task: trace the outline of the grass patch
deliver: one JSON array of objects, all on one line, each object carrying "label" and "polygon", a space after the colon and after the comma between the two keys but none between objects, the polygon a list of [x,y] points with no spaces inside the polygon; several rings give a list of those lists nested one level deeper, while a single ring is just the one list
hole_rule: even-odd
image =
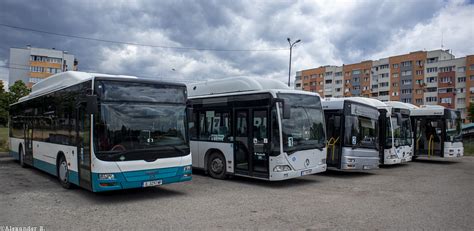
[{"label": "grass patch", "polygon": [[463,141],[464,151],[464,155],[467,156],[474,156],[474,139],[464,139]]},{"label": "grass patch", "polygon": [[4,127],[0,127],[0,152],[7,152],[8,150],[8,128]]}]

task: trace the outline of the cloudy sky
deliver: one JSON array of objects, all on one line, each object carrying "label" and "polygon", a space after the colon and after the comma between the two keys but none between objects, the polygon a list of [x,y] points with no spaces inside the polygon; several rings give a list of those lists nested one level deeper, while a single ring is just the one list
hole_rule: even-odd
[{"label": "cloudy sky", "polygon": [[[24,47],[28,44],[38,47],[62,49],[74,54],[79,61],[79,70],[118,74],[126,74],[160,78],[168,80],[191,81],[237,76],[260,76],[287,81],[289,52],[286,38],[303,40],[293,50],[292,78],[295,71],[325,65],[338,65],[385,57],[417,50],[440,49],[442,37],[444,48],[451,49],[457,57],[474,54],[474,6],[472,1],[412,0],[398,0],[382,1],[378,0],[338,1],[268,1],[260,0],[248,1],[218,0],[185,1],[173,0],[147,1],[91,0],[51,1],[1,0],[0,5],[0,24],[89,38],[148,45],[153,46],[138,46],[95,41],[37,33],[0,26],[0,79],[8,79],[8,69],[3,68],[8,62],[10,47]],[[181,48],[198,48],[194,49],[174,49]]]}]

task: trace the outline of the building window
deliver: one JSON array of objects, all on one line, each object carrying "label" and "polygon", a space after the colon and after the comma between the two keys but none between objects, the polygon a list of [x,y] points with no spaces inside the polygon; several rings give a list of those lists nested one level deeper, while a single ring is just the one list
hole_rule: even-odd
[{"label": "building window", "polygon": [[439,68],[439,72],[450,72],[454,70],[454,66],[449,66],[447,67],[441,67]]},{"label": "building window", "polygon": [[392,83],[392,87],[398,87],[399,85],[399,83]]},{"label": "building window", "polygon": [[416,75],[423,75],[423,70],[416,70]]},{"label": "building window", "polygon": [[466,77],[458,77],[457,82],[459,83],[466,82]]},{"label": "building window", "polygon": [[381,79],[382,78],[388,78],[389,77],[389,73],[383,73],[379,75]]},{"label": "building window", "polygon": [[394,64],[393,63],[392,68],[397,69],[395,68],[399,68],[399,64]]},{"label": "building window", "polygon": [[361,74],[361,71],[359,70],[353,70],[352,72],[352,76],[353,75]]},{"label": "building window", "polygon": [[423,94],[423,90],[421,89],[416,89],[416,94]]},{"label": "building window", "polygon": [[387,91],[381,91],[380,93],[379,91],[379,96],[388,96],[389,94],[389,92]]},{"label": "building window", "polygon": [[456,102],[458,104],[465,104],[465,98],[458,98]]},{"label": "building window", "polygon": [[426,88],[427,92],[437,92],[437,88],[435,87],[429,87],[431,88]]},{"label": "building window", "polygon": [[416,65],[420,67],[423,66],[423,61],[421,60],[417,60],[416,63]]},{"label": "building window", "polygon": [[394,78],[398,78],[399,76],[399,74],[397,73],[393,73],[392,76]]},{"label": "building window", "polygon": [[464,93],[465,92],[465,88],[457,88],[456,91],[458,93]]},{"label": "building window", "polygon": [[307,80],[308,78],[308,76],[304,76],[304,80]]},{"label": "building window", "polygon": [[359,82],[359,78],[354,78],[353,81],[355,82]]},{"label": "building window", "polygon": [[440,82],[443,83],[452,83],[452,78],[450,77],[442,77],[441,79],[440,77]]},{"label": "building window", "polygon": [[383,64],[385,65],[380,65],[380,69],[388,69],[389,68],[389,64]]},{"label": "building window", "polygon": [[295,85],[297,88],[301,87],[301,85],[302,84],[298,83]]},{"label": "building window", "polygon": [[411,98],[406,98],[401,100],[403,101],[401,102],[407,103],[411,103]]},{"label": "building window", "polygon": [[415,102],[417,104],[423,104],[423,99],[416,99]]},{"label": "building window", "polygon": [[392,92],[392,96],[398,96],[399,94],[399,92]]},{"label": "building window", "polygon": [[326,77],[331,76],[332,76],[333,72],[326,72],[325,75]]},{"label": "building window", "polygon": [[434,58],[429,58],[427,59],[427,63],[434,63],[438,62],[438,57],[432,57]]},{"label": "building window", "polygon": [[384,83],[379,83],[379,87],[388,87],[389,85],[389,83],[387,82],[382,82]]},{"label": "building window", "polygon": [[404,89],[400,92],[403,94],[411,94],[412,92],[412,90],[410,89]]},{"label": "building window", "polygon": [[337,77],[342,76],[342,72],[336,72],[335,75]]},{"label": "building window", "polygon": [[412,75],[412,71],[410,70],[406,71],[402,71],[401,74],[403,76],[407,76]]},{"label": "building window", "polygon": [[469,69],[472,70],[474,70],[474,64],[470,65]]},{"label": "building window", "polygon": [[460,67],[458,67],[457,69],[457,73],[458,72],[464,73],[466,69],[466,67],[464,66]]},{"label": "building window", "polygon": [[404,61],[406,62],[402,62],[401,65],[403,67],[411,67],[412,63],[411,61]]},{"label": "building window", "polygon": [[440,101],[440,103],[446,103],[451,104],[452,102],[452,98],[441,98]]},{"label": "building window", "polygon": [[425,80],[429,83],[436,83],[437,81],[437,77],[430,77]]},{"label": "building window", "polygon": [[337,80],[336,79],[335,84],[342,84],[342,80]]},{"label": "building window", "polygon": [[437,97],[426,97],[426,102],[437,102]]},{"label": "building window", "polygon": [[360,86],[355,86],[354,85],[353,90],[360,90]]},{"label": "building window", "polygon": [[336,93],[337,92],[341,92],[341,88],[335,88]]},{"label": "building window", "polygon": [[325,84],[332,84],[332,80],[327,80],[326,79]]},{"label": "building window", "polygon": [[427,73],[434,73],[438,72],[438,68],[436,67],[430,67],[432,68],[427,68]]},{"label": "building window", "polygon": [[410,79],[406,80],[402,80],[402,85],[411,85],[412,84],[412,80]]}]

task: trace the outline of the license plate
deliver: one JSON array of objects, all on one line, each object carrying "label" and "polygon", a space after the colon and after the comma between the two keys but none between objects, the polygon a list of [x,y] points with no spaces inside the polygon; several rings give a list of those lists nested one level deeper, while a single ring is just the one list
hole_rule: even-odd
[{"label": "license plate", "polygon": [[406,162],[406,159],[402,159],[401,161],[402,163]]},{"label": "license plate", "polygon": [[162,180],[153,180],[155,181],[151,181],[143,182],[142,186],[145,187],[150,187],[157,186],[162,184]]},{"label": "license plate", "polygon": [[365,170],[371,169],[371,166],[368,166],[364,165],[363,168]]},{"label": "license plate", "polygon": [[305,170],[301,172],[301,176],[307,175],[312,173],[312,171],[310,168],[309,170]]}]

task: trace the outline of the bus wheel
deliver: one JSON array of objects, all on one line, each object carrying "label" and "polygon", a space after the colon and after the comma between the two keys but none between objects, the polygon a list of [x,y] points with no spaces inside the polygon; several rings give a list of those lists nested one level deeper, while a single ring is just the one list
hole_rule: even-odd
[{"label": "bus wheel", "polygon": [[208,165],[207,163],[209,175],[213,178],[220,179],[225,179],[226,177],[226,164],[224,156],[220,153],[216,152],[212,152],[208,160]]},{"label": "bus wheel", "polygon": [[71,185],[68,179],[68,176],[69,174],[67,162],[64,156],[62,155],[60,155],[59,160],[57,167],[58,179],[63,188],[70,189],[71,187]]},{"label": "bus wheel", "polygon": [[27,166],[24,161],[24,152],[22,147],[20,147],[19,150],[19,161],[20,165],[22,168],[26,168]]}]

